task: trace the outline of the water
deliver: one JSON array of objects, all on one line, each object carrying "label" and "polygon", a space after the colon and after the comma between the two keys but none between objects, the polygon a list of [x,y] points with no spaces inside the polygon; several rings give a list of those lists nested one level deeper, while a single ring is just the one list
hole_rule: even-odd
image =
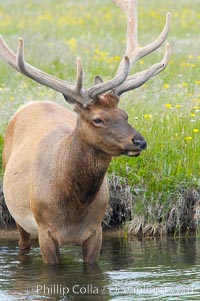
[{"label": "water", "polygon": [[133,300],[160,300],[173,300],[177,301],[182,300],[200,300],[200,238],[192,237],[153,239],[142,241],[135,239],[126,239],[118,236],[112,237],[105,236],[103,241],[103,245],[101,255],[98,264],[90,266],[83,264],[81,257],[81,249],[77,246],[65,247],[61,249],[61,265],[51,266],[43,264],[40,255],[38,244],[34,241],[31,251],[25,255],[20,255],[18,250],[17,241],[1,240],[0,245],[0,301],[35,300],[59,301],[70,300],[122,300],[126,301]]}]

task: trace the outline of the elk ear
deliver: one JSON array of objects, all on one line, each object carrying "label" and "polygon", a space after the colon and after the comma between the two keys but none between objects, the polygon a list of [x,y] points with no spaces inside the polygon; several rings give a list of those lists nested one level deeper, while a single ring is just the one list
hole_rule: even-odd
[{"label": "elk ear", "polygon": [[95,76],[94,82],[96,86],[96,84],[98,84],[103,83],[103,79],[99,76]]},{"label": "elk ear", "polygon": [[80,103],[77,102],[74,107],[73,109],[76,113],[80,113],[83,107]]}]

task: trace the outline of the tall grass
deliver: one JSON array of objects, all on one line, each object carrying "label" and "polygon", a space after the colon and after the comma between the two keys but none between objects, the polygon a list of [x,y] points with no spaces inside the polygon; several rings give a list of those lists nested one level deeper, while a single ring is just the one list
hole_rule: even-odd
[{"label": "tall grass", "polygon": [[[191,187],[200,188],[200,51],[200,36],[199,31],[200,25],[199,0],[192,0],[192,6],[188,0],[175,1],[139,0],[139,43],[143,45],[153,40],[161,32],[167,11],[172,11],[173,21],[168,40],[172,46],[172,55],[170,63],[166,70],[151,80],[142,87],[123,96],[120,105],[129,112],[130,123],[144,135],[148,142],[148,148],[138,159],[122,157],[114,159],[111,164],[109,171],[127,178],[135,198],[134,214],[144,214],[147,219],[157,219],[166,215],[172,203],[176,203],[176,197],[181,191]],[[61,1],[46,0],[42,1],[6,0],[0,4],[0,32],[11,47],[16,50],[18,36],[23,36],[25,40],[25,53],[27,61],[54,75],[73,82],[76,70],[75,63],[76,56],[81,56],[84,62],[85,74],[85,86],[91,85],[96,74],[102,75],[105,80],[112,77],[124,52],[125,44],[125,16],[109,0],[95,1],[84,0],[78,1]],[[50,99],[64,104],[62,96],[51,90],[41,86],[18,74],[1,61],[0,66],[0,132],[3,133],[8,120],[18,106],[31,100],[40,99]],[[143,59],[133,68],[133,72],[146,68],[162,58],[164,51],[164,47]]]}]

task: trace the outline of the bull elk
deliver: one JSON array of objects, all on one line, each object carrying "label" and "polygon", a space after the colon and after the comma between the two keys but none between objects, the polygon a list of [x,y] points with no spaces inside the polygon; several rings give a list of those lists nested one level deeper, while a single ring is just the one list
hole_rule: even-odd
[{"label": "bull elk", "polygon": [[59,246],[73,243],[82,245],[84,262],[90,263],[95,262],[98,258],[102,242],[102,222],[108,204],[109,194],[108,185],[106,179],[106,171],[113,156],[127,155],[131,157],[139,155],[146,147],[146,142],[142,135],[129,124],[126,112],[118,108],[119,98],[122,93],[139,87],[152,77],[164,70],[168,63],[170,48],[168,43],[163,60],[145,70],[129,76],[129,72],[133,64],[141,58],[152,52],[162,45],[168,34],[170,23],[170,13],[167,13],[165,26],[157,39],[144,47],[138,47],[137,36],[137,0],[112,0],[126,14],[127,24],[127,35],[126,50],[113,79],[104,82],[100,76],[95,76],[94,85],[86,90],[83,87],[83,66],[80,58],[77,59],[77,72],[76,81],[74,85],[44,72],[27,63],[24,58],[24,44],[23,39],[19,37],[17,53],[13,52],[1,37],[0,42],[0,56],[15,69],[35,81],[62,93],[66,101],[74,105],[75,113],[59,105],[49,101],[29,103],[18,110],[9,123],[5,135],[5,142],[3,152],[3,164],[5,171],[3,183],[3,187],[6,203],[12,216],[15,220],[20,234],[19,246],[22,251],[30,248],[30,234],[38,235],[40,248],[44,263],[58,264]]}]

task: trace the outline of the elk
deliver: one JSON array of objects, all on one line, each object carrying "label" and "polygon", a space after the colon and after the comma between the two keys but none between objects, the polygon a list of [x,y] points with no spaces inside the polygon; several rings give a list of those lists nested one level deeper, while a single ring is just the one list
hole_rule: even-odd
[{"label": "elk", "polygon": [[109,191],[106,176],[106,172],[112,157],[126,155],[131,157],[139,155],[147,146],[145,138],[128,123],[128,116],[126,112],[118,108],[120,95],[127,91],[138,88],[151,78],[164,70],[168,63],[170,52],[170,46],[166,43],[166,50],[162,61],[153,65],[147,69],[129,76],[130,68],[141,58],[152,52],[162,45],[166,38],[170,27],[170,13],[167,13],[165,26],[157,39],[143,47],[138,47],[137,34],[137,0],[112,0],[126,14],[127,24],[127,32],[126,51],[113,78],[104,82],[100,76],[96,76],[92,87],[83,89],[83,66],[80,58],[77,59],[77,73],[76,80],[74,85],[44,72],[27,63],[24,58],[24,44],[23,39],[19,37],[17,53],[13,52],[1,36],[0,43],[0,56],[15,69],[38,83],[49,87],[63,94],[65,100],[73,105],[74,112],[50,101],[34,102],[25,105],[16,112],[9,123],[5,135],[5,142],[3,152],[3,165],[5,170],[3,183],[3,187],[6,203],[11,214],[15,220],[20,234],[19,245],[20,250],[28,250],[31,243],[30,234],[38,235],[40,248],[44,263],[55,264],[59,262],[59,246],[73,243],[81,245],[83,252],[83,262],[90,263],[97,261],[102,243],[102,223],[109,199]]}]

